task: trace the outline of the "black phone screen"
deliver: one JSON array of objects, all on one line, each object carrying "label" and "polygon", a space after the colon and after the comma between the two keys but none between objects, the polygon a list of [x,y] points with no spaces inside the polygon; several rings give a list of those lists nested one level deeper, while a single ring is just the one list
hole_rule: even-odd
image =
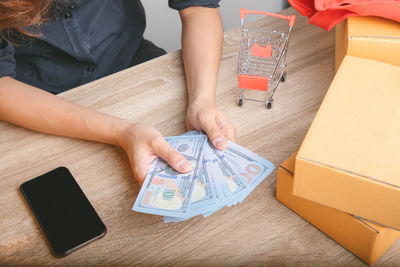
[{"label": "black phone screen", "polygon": [[63,167],[58,168],[24,183],[19,187],[48,240],[56,256],[63,256],[93,240],[104,235],[106,231],[106,228],[102,221],[67,168]]}]

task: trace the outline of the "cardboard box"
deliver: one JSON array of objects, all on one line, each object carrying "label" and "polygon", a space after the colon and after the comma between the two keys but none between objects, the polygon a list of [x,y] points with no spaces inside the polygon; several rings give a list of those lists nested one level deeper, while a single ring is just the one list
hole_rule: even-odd
[{"label": "cardboard box", "polygon": [[335,70],[337,71],[345,55],[355,56],[375,60],[394,65],[400,66],[400,23],[390,20],[382,18],[369,16],[371,17],[350,17],[335,27]]},{"label": "cardboard box", "polygon": [[278,200],[340,244],[345,248],[368,264],[373,265],[382,255],[400,236],[400,232],[392,229],[379,226],[354,217],[346,213],[297,197],[292,194],[293,186],[293,176],[296,154],[294,154],[282,164],[278,170],[277,187],[276,196]]},{"label": "cardboard box", "polygon": [[293,193],[297,196],[352,214],[384,226],[400,229],[400,67],[358,57],[346,56],[339,69],[302,144],[296,159],[296,164]]}]

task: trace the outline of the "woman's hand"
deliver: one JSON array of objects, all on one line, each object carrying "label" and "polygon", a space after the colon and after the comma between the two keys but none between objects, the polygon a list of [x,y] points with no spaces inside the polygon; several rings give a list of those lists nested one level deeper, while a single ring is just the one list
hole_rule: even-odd
[{"label": "woman's hand", "polygon": [[190,171],[192,167],[189,161],[186,160],[182,155],[172,148],[159,132],[154,128],[148,125],[140,123],[130,124],[121,134],[119,138],[119,145],[127,152],[134,175],[140,185],[142,185],[148,171],[154,159],[158,156],[165,160],[172,168],[180,172],[185,173]]},{"label": "woman's hand", "polygon": [[195,101],[197,102],[190,103],[187,111],[186,124],[187,130],[193,130],[193,129],[205,131],[208,136],[210,140],[217,149],[222,150],[226,148],[227,144],[227,139],[234,141],[236,134],[236,129],[224,115],[218,110],[216,108],[214,104],[207,101]]},{"label": "woman's hand", "polygon": [[164,159],[171,167],[180,172],[190,172],[191,164],[179,153],[172,148],[158,131],[152,127],[145,124],[135,124],[127,120],[108,115],[67,101],[57,96],[42,90],[20,82],[12,78],[2,77],[0,81],[0,119],[29,129],[45,133],[106,143],[121,146],[128,154],[134,174],[139,184],[142,184],[147,173],[154,159],[158,156]]}]

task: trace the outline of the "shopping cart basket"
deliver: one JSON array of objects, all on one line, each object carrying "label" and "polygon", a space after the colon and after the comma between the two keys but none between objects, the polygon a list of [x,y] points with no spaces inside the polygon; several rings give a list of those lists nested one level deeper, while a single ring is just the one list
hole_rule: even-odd
[{"label": "shopping cart basket", "polygon": [[[272,108],[273,96],[280,82],[284,82],[286,78],[286,58],[291,30],[295,23],[296,15],[289,16],[259,11],[253,11],[240,8],[241,30],[241,42],[237,68],[239,87],[241,90],[238,103],[241,107],[244,100],[256,101],[265,103],[268,109]],[[247,14],[255,14],[272,16],[277,18],[284,19],[289,21],[289,28],[287,33],[274,30],[269,30],[248,28],[244,27],[244,20]],[[267,100],[261,100],[244,97],[244,89],[267,91]]]}]

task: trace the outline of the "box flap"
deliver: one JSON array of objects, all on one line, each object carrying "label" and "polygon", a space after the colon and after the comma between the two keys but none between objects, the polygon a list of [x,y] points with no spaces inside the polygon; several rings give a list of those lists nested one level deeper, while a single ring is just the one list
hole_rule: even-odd
[{"label": "box flap", "polygon": [[297,151],[294,153],[288,158],[280,165],[282,167],[288,171],[293,174],[294,173],[295,165],[295,161],[297,153]]},{"label": "box flap", "polygon": [[400,66],[400,23],[398,22],[382,18],[371,16],[366,17],[350,17],[336,26],[335,33],[335,70],[336,72],[345,55],[355,56],[387,63],[390,64]]},{"label": "box flap", "polygon": [[349,37],[354,36],[378,36],[383,37],[381,36],[394,37],[400,37],[400,23],[395,21],[383,18],[371,16],[362,17],[361,15],[356,17],[349,17],[347,20],[348,30],[347,28]]},{"label": "box flap", "polygon": [[351,44],[348,46],[347,53],[348,55],[370,59],[386,63],[393,65],[400,66],[400,37],[395,38],[377,37],[354,37],[348,41]]},{"label": "box flap", "polygon": [[341,65],[313,122],[301,147],[297,157],[345,172],[388,185],[400,188],[400,71],[400,67],[356,57],[346,56]]}]

